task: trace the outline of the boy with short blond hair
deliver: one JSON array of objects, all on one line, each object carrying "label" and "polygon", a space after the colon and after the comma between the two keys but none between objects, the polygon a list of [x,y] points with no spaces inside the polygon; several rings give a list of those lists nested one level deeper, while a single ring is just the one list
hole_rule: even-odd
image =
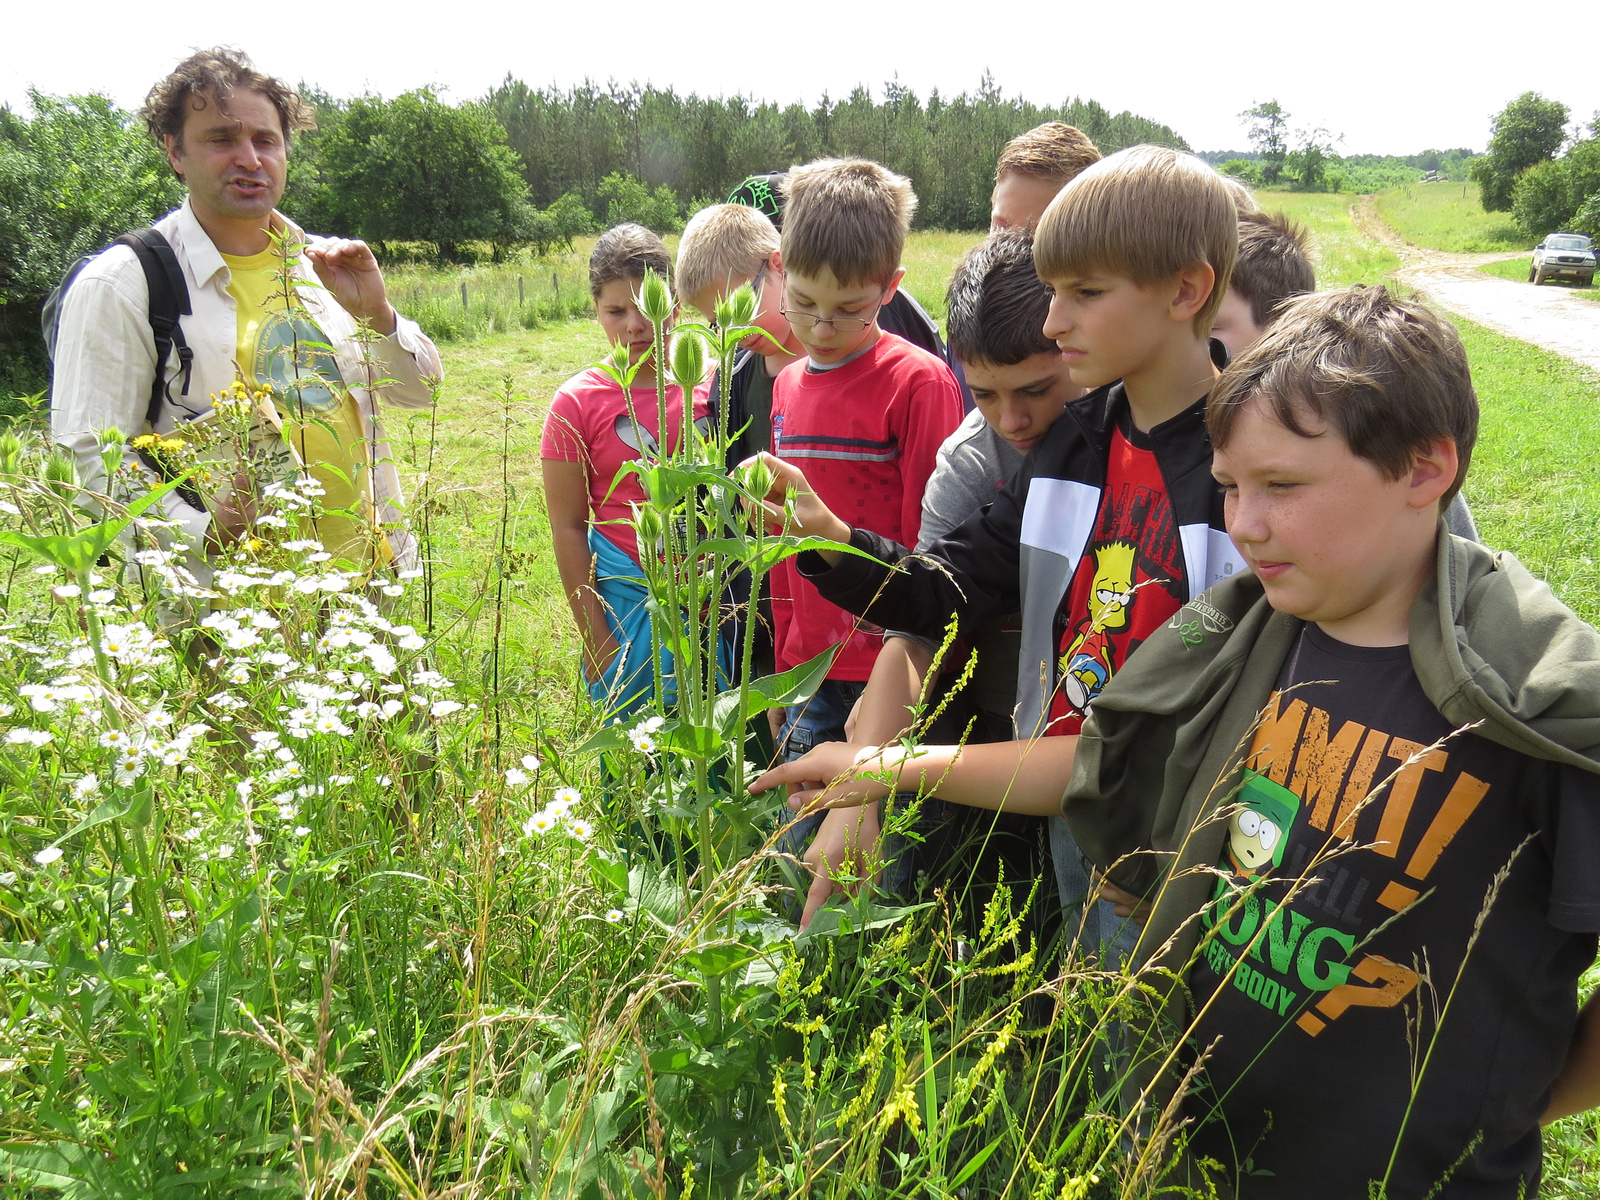
[{"label": "boy with short blond hair", "polygon": [[1064,810],[1086,852],[1112,879],[1124,913],[1153,907],[1139,947],[1176,1023],[1205,1054],[1199,1089],[1187,1097],[1191,1158],[1219,1161],[1241,1196],[1338,1200],[1356,1196],[1527,1197],[1539,1189],[1540,1124],[1600,1103],[1600,1004],[1577,1005],[1577,979],[1596,958],[1600,895],[1600,637],[1514,559],[1449,534],[1440,515],[1462,484],[1477,436],[1478,409],[1461,340],[1447,320],[1378,286],[1299,297],[1217,383],[1207,416],[1229,532],[1249,567],[1183,607],[1100,695],[1083,730]]},{"label": "boy with short blond hair", "polygon": [[[802,354],[799,342],[782,314],[783,272],[779,232],[767,216],[750,206],[728,203],[704,208],[689,221],[679,241],[677,265],[678,294],[708,322],[713,321],[717,304],[747,283],[756,291],[757,303],[752,322],[770,336],[754,335],[742,344],[729,379],[727,429],[739,435],[729,450],[730,465],[770,448],[772,397],[776,377]],[[717,382],[711,390],[713,406],[722,404],[722,387]]]},{"label": "boy with short blond hair", "polygon": [[[995,501],[915,558],[902,546],[842,520],[813,494],[798,471],[778,461],[774,501],[792,487],[796,518],[804,531],[847,542],[870,557],[829,553],[800,555],[798,569],[834,602],[881,624],[938,639],[953,614],[962,628],[1021,609],[1022,638],[1014,728],[1021,741],[964,747],[923,747],[897,764],[899,790],[929,789],[955,803],[1042,814],[1055,813],[1086,707],[1129,655],[1187,601],[1243,565],[1225,534],[1204,425],[1205,402],[1223,352],[1208,341],[1209,325],[1236,258],[1237,216],[1229,191],[1214,171],[1195,156],[1146,145],[1112,155],[1084,171],[1050,203],[1035,238],[1034,261],[1053,294],[1043,332],[1057,343],[1075,384],[1094,389],[1051,427]],[[867,747],[865,772],[847,749],[826,748],[755,782],[815,784],[793,802],[831,807],[860,804],[889,790],[874,774],[887,752]],[[1062,904],[1075,908],[1085,902],[1090,883],[1064,824],[1057,818],[1050,829]],[[1083,931],[1091,945],[1113,941],[1109,910],[1091,909]]]},{"label": "boy with short blond hair", "polygon": [[[887,539],[915,543],[920,528],[922,496],[940,445],[961,421],[961,400],[955,381],[943,360],[877,327],[877,316],[905,275],[900,259],[916,200],[908,180],[864,159],[827,159],[790,171],[781,246],[785,302],[783,313],[808,356],[785,370],[776,381],[773,399],[773,444],[776,455],[804,460],[817,495]],[[792,754],[843,736],[843,723],[869,676],[881,642],[799,576],[789,559],[772,576],[776,666],[784,671],[839,646],[826,680],[812,700],[787,712],[781,743]]]},{"label": "boy with short blond hair", "polygon": [[1048,204],[1064,185],[1102,157],[1089,138],[1076,128],[1060,122],[1047,122],[1013,138],[1002,150],[996,165],[995,184],[991,199],[991,231],[1004,228],[1033,227]]}]

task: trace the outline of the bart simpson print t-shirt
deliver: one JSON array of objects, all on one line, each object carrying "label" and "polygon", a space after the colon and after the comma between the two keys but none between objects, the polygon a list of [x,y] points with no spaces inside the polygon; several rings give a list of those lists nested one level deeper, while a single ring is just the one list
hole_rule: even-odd
[{"label": "bart simpson print t-shirt", "polygon": [[1059,614],[1059,681],[1052,700],[1048,734],[1077,735],[1088,708],[1132,652],[1179,609],[1186,598],[1182,545],[1167,487],[1149,439],[1134,427],[1126,410],[1112,435],[1103,490],[1095,523]]},{"label": "bart simpson print t-shirt", "polygon": [[304,536],[316,538],[332,556],[358,564],[393,561],[386,539],[375,531],[367,437],[363,422],[323,332],[303,312],[291,313],[279,279],[283,263],[275,246],[255,256],[222,256],[230,272],[229,290],[237,305],[236,362],[248,386],[270,388],[273,403],[284,423],[283,436],[322,488],[322,515],[307,523]]},{"label": "bart simpson print t-shirt", "polygon": [[1369,1182],[1383,1179],[1398,1141],[1388,1196],[1422,1197],[1448,1176],[1440,1196],[1513,1197],[1539,1177],[1538,1119],[1568,1047],[1576,1013],[1576,978],[1595,958],[1600,908],[1600,792],[1595,776],[1520,755],[1470,732],[1456,732],[1430,704],[1412,668],[1409,648],[1346,646],[1309,624],[1286,663],[1251,744],[1211,902],[1201,915],[1202,946],[1189,978],[1197,1013],[1192,1045],[1209,1049],[1201,1088],[1188,1099],[1197,1150],[1236,1170],[1240,1197],[1365,1197]]}]

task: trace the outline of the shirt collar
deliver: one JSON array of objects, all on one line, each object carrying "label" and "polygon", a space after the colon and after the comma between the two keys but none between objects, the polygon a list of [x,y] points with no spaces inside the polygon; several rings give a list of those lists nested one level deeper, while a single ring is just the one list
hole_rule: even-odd
[{"label": "shirt collar", "polygon": [[[180,251],[191,277],[189,281],[193,287],[206,287],[221,272],[227,272],[227,266],[222,256],[194,214],[188,196],[176,214],[172,241]],[[274,209],[273,222],[276,227],[304,236],[299,227]]]}]

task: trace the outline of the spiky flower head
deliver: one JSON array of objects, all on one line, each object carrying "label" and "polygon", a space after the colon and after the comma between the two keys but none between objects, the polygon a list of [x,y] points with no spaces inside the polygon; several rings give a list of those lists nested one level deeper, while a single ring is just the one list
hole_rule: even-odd
[{"label": "spiky flower head", "polygon": [[654,324],[663,325],[671,318],[674,306],[672,295],[666,280],[652,268],[646,268],[636,300],[641,313]]}]

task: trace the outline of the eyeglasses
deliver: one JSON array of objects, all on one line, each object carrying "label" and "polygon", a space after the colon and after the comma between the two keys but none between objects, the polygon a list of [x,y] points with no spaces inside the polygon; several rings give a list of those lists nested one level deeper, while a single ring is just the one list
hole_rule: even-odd
[{"label": "eyeglasses", "polygon": [[864,317],[854,316],[824,317],[787,308],[780,308],[780,312],[791,325],[809,329],[823,323],[830,324],[835,331],[848,334],[862,331],[874,321],[884,305],[881,300],[874,308],[871,316]]}]

